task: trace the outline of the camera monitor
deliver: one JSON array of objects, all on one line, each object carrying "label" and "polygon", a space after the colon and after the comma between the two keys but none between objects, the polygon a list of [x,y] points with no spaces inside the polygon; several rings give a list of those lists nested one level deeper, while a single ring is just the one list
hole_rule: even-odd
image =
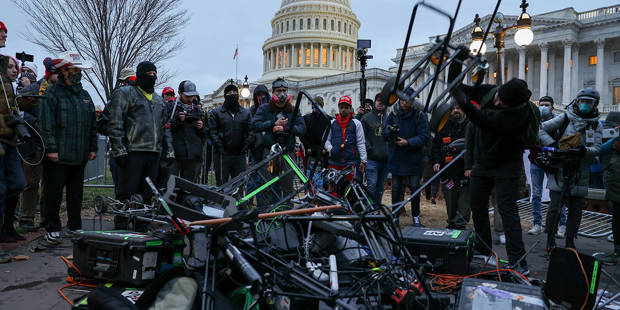
[{"label": "camera monitor", "polygon": [[358,39],[357,42],[357,46],[358,50],[360,48],[364,49],[371,48],[371,40],[365,39]]}]

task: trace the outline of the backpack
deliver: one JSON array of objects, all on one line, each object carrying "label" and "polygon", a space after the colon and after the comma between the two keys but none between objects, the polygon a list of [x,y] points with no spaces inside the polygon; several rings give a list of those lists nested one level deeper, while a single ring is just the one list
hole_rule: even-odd
[{"label": "backpack", "polygon": [[[533,102],[529,101],[523,104],[527,105],[528,111],[528,115],[527,124],[525,130],[515,138],[520,141],[525,149],[530,149],[535,148],[540,146],[539,130],[541,123],[541,117],[540,112],[537,106]],[[499,87],[497,86],[492,89],[484,95],[481,99],[481,109],[492,101]]]}]

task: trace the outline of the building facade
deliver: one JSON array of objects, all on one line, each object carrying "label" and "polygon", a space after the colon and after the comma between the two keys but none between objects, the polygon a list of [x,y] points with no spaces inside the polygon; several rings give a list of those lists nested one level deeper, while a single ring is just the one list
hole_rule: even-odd
[{"label": "building facade", "polygon": [[[299,90],[306,90],[313,96],[320,96],[324,98],[326,112],[333,116],[337,111],[337,101],[340,96],[347,95],[351,97],[356,108],[361,103],[360,84],[361,75],[359,62],[356,58],[356,49],[360,22],[351,8],[350,0],[282,0],[280,8],[271,20],[272,32],[270,37],[266,39],[262,47],[263,55],[263,74],[259,79],[249,83],[252,90],[259,84],[264,84],[271,90],[271,83],[280,76],[289,82],[289,93],[295,101]],[[366,70],[367,86],[367,97],[374,99],[374,95],[379,92],[389,77],[390,71],[374,68]],[[228,82],[225,82],[213,93],[204,97],[202,101],[208,108],[222,104],[224,100],[223,90]],[[311,111],[311,107],[304,98],[301,107],[302,114]],[[247,107],[251,104],[248,100],[243,100],[243,104]],[[241,81],[236,82],[241,86]]]},{"label": "building facade", "polygon": [[[568,105],[580,88],[587,87],[594,87],[601,93],[600,112],[620,111],[620,4],[578,13],[572,7],[532,16],[532,30],[534,34],[534,40],[529,46],[520,47],[513,41],[515,30],[507,31],[502,61],[503,71],[497,68],[497,52],[493,45],[492,34],[486,42],[487,50],[485,56],[489,62],[490,68],[486,79],[490,83],[495,83],[497,74],[503,74],[503,81],[516,77],[526,80],[532,92],[532,99],[536,100],[544,95],[552,96],[557,104]],[[429,43],[408,47],[404,68],[410,68],[422,58],[431,46]],[[474,23],[453,32],[453,43],[469,46]],[[508,25],[515,24],[518,16],[504,16],[504,23]],[[490,15],[482,17],[481,26],[485,30],[490,20]],[[403,48],[397,50],[396,57],[392,60],[398,65]],[[397,65],[389,70],[396,73]]]}]

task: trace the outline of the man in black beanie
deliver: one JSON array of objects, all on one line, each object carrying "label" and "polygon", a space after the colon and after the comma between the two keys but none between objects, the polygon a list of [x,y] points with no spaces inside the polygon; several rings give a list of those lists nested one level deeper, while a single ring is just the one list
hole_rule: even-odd
[{"label": "man in black beanie", "polygon": [[133,194],[139,193],[147,204],[151,200],[151,191],[145,181],[146,176],[155,182],[158,172],[160,153],[165,151],[165,159],[170,160],[174,159],[171,134],[167,122],[166,111],[162,97],[154,92],[154,87],[157,76],[157,68],[152,62],[144,61],[137,65],[135,85],[122,86],[113,92],[110,104],[109,138],[112,146],[112,154],[116,162],[121,169],[119,192],[118,199],[122,201],[130,199]]},{"label": "man in black beanie", "polygon": [[209,130],[209,134],[213,142],[214,148],[214,167],[217,186],[222,185],[235,177],[245,170],[246,166],[246,154],[249,149],[251,141],[251,123],[252,119],[250,111],[240,106],[239,102],[238,87],[234,84],[229,84],[224,88],[225,100],[222,106],[218,107],[211,111],[208,122]]},{"label": "man in black beanie", "polygon": [[[471,208],[476,234],[480,237],[474,248],[493,266],[496,260],[492,253],[492,238],[488,213],[489,197],[495,186],[499,215],[503,221],[506,237],[506,248],[511,266],[525,275],[529,272],[525,259],[521,260],[519,266],[515,266],[525,253],[517,204],[519,184],[524,146],[519,137],[525,130],[529,121],[529,100],[531,93],[525,81],[514,78],[500,87],[486,84],[476,87],[461,85],[451,92],[455,99],[473,125],[473,142],[473,157],[473,167],[471,173]],[[473,104],[479,104],[479,108]]]}]

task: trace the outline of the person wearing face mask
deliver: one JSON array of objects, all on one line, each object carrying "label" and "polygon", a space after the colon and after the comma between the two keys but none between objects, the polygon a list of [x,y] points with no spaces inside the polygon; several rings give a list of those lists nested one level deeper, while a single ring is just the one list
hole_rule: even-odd
[{"label": "person wearing face mask", "polygon": [[81,214],[84,173],[86,162],[95,159],[97,148],[97,130],[94,104],[89,94],[82,86],[82,70],[91,68],[88,64],[84,63],[81,56],[75,52],[63,52],[59,58],[53,60],[54,65],[59,71],[59,81],[47,89],[46,96],[40,103],[39,119],[40,129],[46,149],[46,160],[44,164],[43,180],[46,189],[45,202],[46,233],[45,240],[53,246],[61,242],[61,222],[59,216],[63,190],[66,186],[66,205],[68,217],[66,236],[71,236],[82,227]]},{"label": "person wearing face mask", "polygon": [[[301,137],[306,133],[306,127],[303,118],[299,113],[296,115],[294,123],[288,123],[293,121],[293,107],[291,102],[291,98],[288,94],[288,84],[283,78],[278,78],[272,84],[272,95],[268,104],[264,104],[259,107],[252,121],[252,130],[257,133],[262,133],[263,141],[266,153],[270,150],[272,145],[277,144],[283,147],[287,147],[288,156],[294,156],[292,151],[295,146],[287,146],[290,136]],[[293,191],[293,174],[289,174],[278,181],[282,194],[287,195]],[[272,175],[279,175],[283,170],[287,170],[288,165],[281,157],[274,161],[271,171]],[[279,200],[280,197],[270,197]]]},{"label": "person wearing face mask", "polygon": [[[469,175],[466,175],[464,165],[464,158],[460,158],[441,175],[441,182],[440,182],[446,203],[447,219],[447,227],[451,229],[465,229],[470,217],[470,202]],[[449,120],[439,132],[433,138],[431,150],[431,160],[433,171],[436,173],[444,166],[450,162],[452,157],[457,155],[449,152],[445,147],[450,143],[466,137],[466,129],[469,123],[463,111],[455,101],[451,101],[452,108]]]},{"label": "person wearing face mask", "polygon": [[[269,100],[269,92],[267,87],[263,83],[256,86],[253,92],[253,103],[250,108],[250,112],[253,118],[254,117],[260,106],[264,104],[268,104]],[[265,144],[264,146],[263,140],[262,133],[250,132],[253,137],[251,147],[252,147],[251,156],[253,163],[257,163],[263,160]]]},{"label": "person wearing face mask", "polygon": [[[14,101],[15,95],[12,82],[9,78],[7,69],[11,60],[6,56],[0,55],[0,232],[8,233],[5,228],[13,228],[13,226],[4,228],[4,215],[7,209],[16,207],[18,196],[26,186],[19,159],[16,146],[16,137],[14,129],[8,125],[8,121],[12,116],[9,104],[12,106]],[[0,20],[0,48],[4,48],[7,37],[7,29],[4,24]],[[11,261],[11,256],[0,248],[0,263],[7,263]],[[12,217],[7,222],[12,223]]]},{"label": "person wearing face mask", "polygon": [[[170,129],[172,133],[172,142],[175,154],[175,160],[169,171],[171,175],[177,175],[192,182],[197,182],[200,173],[203,143],[207,135],[207,128],[204,124],[202,118],[202,112],[198,100],[199,94],[196,90],[196,85],[192,82],[187,80],[181,82],[178,88],[179,94],[176,103],[176,107],[170,116]],[[161,181],[167,182],[166,179]]]},{"label": "person wearing face mask", "polygon": [[543,123],[539,134],[542,146],[557,145],[560,149],[571,148],[577,148],[581,150],[581,157],[568,186],[569,192],[562,198],[562,190],[565,184],[564,169],[560,169],[554,173],[548,173],[548,180],[547,187],[550,191],[551,202],[547,214],[546,222],[548,251],[555,245],[555,232],[552,228],[557,227],[558,217],[558,211],[564,203],[568,209],[566,229],[565,247],[575,248],[575,239],[578,231],[585,202],[584,197],[588,194],[590,166],[593,158],[598,155],[602,144],[602,131],[599,125],[599,113],[597,108],[600,98],[600,93],[595,89],[590,87],[581,89],[574,100],[566,107],[566,112],[555,117]]},{"label": "person wearing face mask", "polygon": [[[542,223],[542,209],[541,202],[545,173],[543,169],[536,164],[537,160],[537,154],[541,151],[536,149],[530,149],[530,152],[528,156],[530,163],[530,176],[532,192],[531,197],[533,220],[534,224],[528,232],[531,235],[537,235],[543,232]],[[553,98],[549,96],[544,96],[539,99],[538,104],[542,123],[553,118],[554,102]],[[558,229],[558,236],[564,237],[566,226],[565,227],[566,218],[565,209],[563,208],[560,220],[560,225]]]},{"label": "person wearing face mask", "polygon": [[113,92],[110,104],[109,137],[112,149],[112,155],[120,168],[119,189],[119,200],[124,201],[130,199],[133,194],[140,194],[146,204],[150,202],[152,193],[145,180],[146,176],[155,182],[159,168],[160,153],[164,153],[165,160],[171,162],[175,156],[172,144],[172,138],[168,124],[168,118],[162,97],[155,93],[154,87],[157,77],[157,69],[154,63],[147,61],[143,61],[136,67],[136,82],[129,85],[120,87]]},{"label": "person wearing face mask", "polygon": [[209,128],[209,134],[213,142],[214,150],[214,167],[217,185],[222,185],[238,175],[246,169],[246,161],[245,156],[250,147],[251,139],[251,129],[252,117],[250,111],[240,106],[239,102],[238,87],[234,84],[229,84],[224,88],[225,100],[222,106],[218,107],[211,111],[208,122]]}]

